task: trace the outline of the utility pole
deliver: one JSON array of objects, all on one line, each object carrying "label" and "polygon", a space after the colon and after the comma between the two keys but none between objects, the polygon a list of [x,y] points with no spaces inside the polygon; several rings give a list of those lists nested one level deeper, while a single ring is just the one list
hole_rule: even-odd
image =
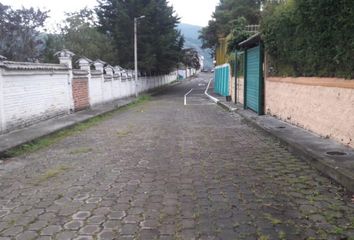
[{"label": "utility pole", "polygon": [[145,18],[145,16],[141,16],[137,18],[134,18],[134,54],[135,72],[135,94],[137,98],[139,96],[138,81],[138,53],[137,46],[138,48],[137,37],[137,28],[138,20]]}]

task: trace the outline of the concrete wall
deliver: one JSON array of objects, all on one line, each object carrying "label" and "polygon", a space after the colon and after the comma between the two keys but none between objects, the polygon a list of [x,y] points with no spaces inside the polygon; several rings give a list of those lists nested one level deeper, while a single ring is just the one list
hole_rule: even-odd
[{"label": "concrete wall", "polygon": [[0,133],[4,133],[42,121],[51,118],[69,113],[71,109],[70,84],[69,71],[63,66],[58,65],[53,67],[45,65],[17,63],[11,62],[4,62],[0,69],[0,120]]},{"label": "concrete wall", "polygon": [[331,138],[351,147],[354,147],[354,81],[331,78],[278,78],[272,77],[266,79],[265,86],[265,109],[266,113],[285,121],[299,126],[325,137]]},{"label": "concrete wall", "polygon": [[140,77],[137,84],[134,77],[125,70],[119,67],[113,68],[102,61],[98,60],[93,63],[95,70],[91,70],[92,61],[86,58],[79,59],[80,69],[72,69],[71,57],[74,55],[70,51],[64,50],[58,53],[60,64],[26,63],[7,61],[0,60],[0,134],[2,134],[40,122],[48,119],[69,114],[74,111],[82,110],[92,106],[114,101],[115,100],[131,96],[135,96],[136,86],[139,93],[144,92],[159,87],[177,80],[177,71],[164,76]]},{"label": "concrete wall", "polygon": [[[235,94],[235,90],[234,88],[235,80],[233,76],[232,85],[232,90],[231,94],[233,102],[239,103],[242,104],[244,103],[244,81],[243,77],[239,77],[237,80],[236,96]],[[235,100],[236,97],[236,102]]]},{"label": "concrete wall", "polygon": [[89,80],[89,95],[90,105],[95,105],[99,104],[103,102],[103,98],[102,94],[103,90],[102,91],[103,85],[103,80],[101,75],[96,75],[92,74],[90,79]]},{"label": "concrete wall", "polygon": [[188,68],[184,69],[178,69],[178,78],[181,79],[185,79],[191,77],[200,72],[200,70],[197,70],[193,68]]}]

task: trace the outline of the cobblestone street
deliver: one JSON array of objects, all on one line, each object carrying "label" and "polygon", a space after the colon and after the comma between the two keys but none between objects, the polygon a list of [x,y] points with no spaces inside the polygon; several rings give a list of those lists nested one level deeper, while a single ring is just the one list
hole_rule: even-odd
[{"label": "cobblestone street", "polygon": [[[170,88],[142,104],[114,113],[112,117],[80,133],[66,138],[48,148],[23,156],[10,159],[1,165],[0,176],[0,239],[148,239],[263,239],[354,239],[354,205],[346,192],[291,153],[276,140],[246,123],[238,114],[225,111],[205,98],[203,94],[210,75],[201,75],[201,77]],[[183,105],[183,95],[193,88],[187,99],[187,106]]]}]

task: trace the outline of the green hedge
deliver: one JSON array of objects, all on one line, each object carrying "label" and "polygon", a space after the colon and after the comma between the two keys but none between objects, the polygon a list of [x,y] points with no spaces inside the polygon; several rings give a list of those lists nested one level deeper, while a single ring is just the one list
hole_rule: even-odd
[{"label": "green hedge", "polygon": [[278,4],[271,3],[266,6],[261,26],[264,40],[267,51],[270,56],[273,72],[276,75],[305,76],[335,77],[354,78],[354,0],[288,0]]}]

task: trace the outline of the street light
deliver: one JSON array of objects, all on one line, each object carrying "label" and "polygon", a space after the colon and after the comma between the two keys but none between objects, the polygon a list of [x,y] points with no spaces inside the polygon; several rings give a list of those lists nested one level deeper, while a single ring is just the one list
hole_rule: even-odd
[{"label": "street light", "polygon": [[138,89],[138,61],[137,57],[138,53],[137,48],[137,26],[138,20],[145,18],[144,14],[143,16],[137,17],[139,18],[134,18],[134,53],[135,71],[135,94],[137,98],[139,94]]}]

